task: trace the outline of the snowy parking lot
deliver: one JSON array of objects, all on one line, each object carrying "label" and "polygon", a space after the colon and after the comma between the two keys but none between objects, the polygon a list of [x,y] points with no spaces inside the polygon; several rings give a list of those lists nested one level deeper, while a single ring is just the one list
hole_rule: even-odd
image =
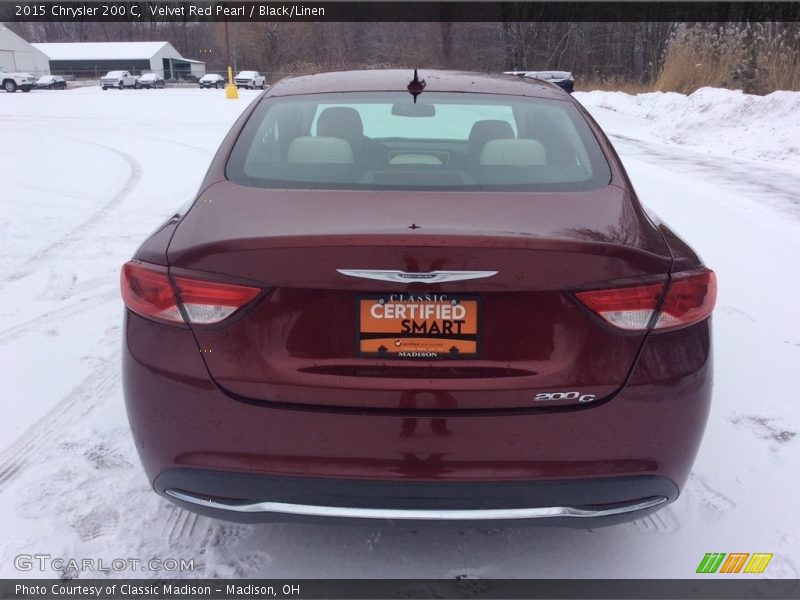
[{"label": "snowy parking lot", "polygon": [[230,125],[258,92],[242,91],[239,101],[226,100],[223,91],[188,89],[113,91],[83,88],[60,92],[0,94],[0,358],[3,380],[0,432],[0,577],[51,577],[54,572],[18,571],[13,558],[23,553],[65,558],[193,559],[194,571],[176,573],[160,570],[108,573],[154,577],[364,577],[447,578],[692,577],[705,552],[771,552],[775,555],[764,576],[797,578],[800,574],[800,529],[794,504],[800,492],[800,406],[795,381],[800,363],[800,276],[800,93],[781,92],[762,98],[706,88],[689,97],[672,94],[631,95],[595,92],[576,95],[610,135],[644,204],[684,236],[718,275],[719,293],[715,318],[715,389],[711,416],[693,474],[678,502],[634,523],[588,531],[552,528],[477,529],[287,524],[241,525],[216,521],[180,510],[150,491],[129,434],[120,384],[121,302],[118,290],[118,270],[153,229],[194,195],[213,154]]}]

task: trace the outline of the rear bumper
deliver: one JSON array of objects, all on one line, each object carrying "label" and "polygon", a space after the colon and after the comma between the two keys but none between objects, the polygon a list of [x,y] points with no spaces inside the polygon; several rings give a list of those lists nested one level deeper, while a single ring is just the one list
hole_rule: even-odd
[{"label": "rear bumper", "polygon": [[223,519],[243,522],[313,520],[332,518],[362,521],[378,520],[456,522],[462,524],[466,521],[531,521],[536,523],[583,527],[609,525],[639,517],[662,507],[677,497],[678,489],[670,480],[658,477],[631,477],[539,482],[465,483],[361,481],[357,480],[292,478],[191,469],[174,469],[161,474],[155,481],[155,489],[167,498],[197,512]]},{"label": "rear bumper", "polygon": [[[611,399],[583,409],[530,413],[516,410],[491,414],[389,414],[376,410],[338,412],[316,407],[301,409],[244,402],[226,395],[210,378],[190,330],[159,326],[129,313],[126,318],[123,371],[126,405],[137,448],[148,477],[161,495],[169,489],[193,495],[200,503],[176,500],[188,508],[234,520],[274,519],[274,510],[237,511],[204,502],[244,504],[277,503],[329,507],[447,510],[614,507],[660,497],[673,501],[689,474],[705,428],[712,388],[709,322],[648,339],[624,389]],[[664,504],[599,518],[604,524],[632,519]],[[591,518],[551,517],[540,521],[586,527]],[[320,511],[313,509],[280,518],[312,516]],[[309,395],[324,393],[309,387]]]}]

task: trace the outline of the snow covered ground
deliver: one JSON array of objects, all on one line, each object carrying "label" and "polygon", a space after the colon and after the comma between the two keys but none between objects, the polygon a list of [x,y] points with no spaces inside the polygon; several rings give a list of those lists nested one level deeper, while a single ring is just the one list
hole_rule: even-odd
[{"label": "snow covered ground", "polygon": [[[688,97],[672,94],[629,95],[597,92],[575,95],[610,134],[644,202],[692,243],[719,276],[719,299],[715,315],[716,385],[712,415],[693,475],[680,500],[657,514],[630,524],[588,531],[547,528],[469,529],[276,524],[248,526],[218,522],[180,510],[149,491],[129,434],[119,385],[121,303],[118,293],[118,269],[146,236],[179,205],[191,199],[222,136],[256,93],[243,92],[240,101],[226,101],[222,92],[185,89],[116,92],[87,88],[68,91],[0,94],[0,360],[3,386],[0,425],[0,577],[54,575],[15,570],[16,555],[46,553],[55,558],[182,558],[195,560],[195,571],[182,576],[337,577],[691,577],[705,552],[774,552],[766,576],[796,578],[800,572],[800,529],[794,504],[800,493],[800,408],[795,381],[800,363],[800,329],[798,319],[800,235],[800,93],[780,93],[761,98],[708,88]],[[149,571],[137,576],[171,576],[167,571]]]}]

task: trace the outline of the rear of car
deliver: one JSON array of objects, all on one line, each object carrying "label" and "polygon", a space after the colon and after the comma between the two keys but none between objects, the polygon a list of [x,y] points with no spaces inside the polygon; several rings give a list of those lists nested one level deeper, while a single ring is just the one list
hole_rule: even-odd
[{"label": "rear of car", "polygon": [[535,71],[533,72],[527,72],[524,76],[549,82],[563,89],[568,93],[573,93],[574,89],[574,77],[572,73],[565,71]]},{"label": "rear of car", "polygon": [[319,517],[444,520],[528,519],[588,527],[634,518],[674,501],[687,477],[704,430],[711,394],[710,313],[714,303],[715,277],[683,241],[644,213],[608,140],[577,102],[542,83],[445,72],[431,75],[419,98],[405,91],[406,72],[331,74],[280,82],[244,113],[222,145],[192,207],[166,222],[123,269],[122,286],[126,305],[124,375],[127,408],[142,461],[156,491],[193,510],[235,520]]},{"label": "rear of car", "polygon": [[219,89],[225,86],[224,78],[220,75],[216,74],[207,74],[199,79],[198,84],[200,88],[215,88]]},{"label": "rear of car", "polygon": [[140,76],[137,83],[139,88],[156,89],[161,89],[165,87],[165,83],[163,77],[157,74],[151,73],[147,73]]},{"label": "rear of car", "polygon": [[66,89],[66,81],[60,76],[47,75],[39,78],[36,82],[35,89],[46,89],[50,90],[59,89]]}]

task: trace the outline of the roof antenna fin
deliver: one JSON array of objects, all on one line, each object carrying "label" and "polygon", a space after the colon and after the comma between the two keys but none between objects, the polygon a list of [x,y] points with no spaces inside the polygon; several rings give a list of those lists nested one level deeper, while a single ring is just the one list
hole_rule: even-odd
[{"label": "roof antenna fin", "polygon": [[425,80],[419,80],[417,69],[415,67],[414,72],[414,77],[412,81],[408,84],[407,88],[409,92],[414,98],[414,102],[416,104],[417,96],[421,94],[424,89],[426,85]]}]

